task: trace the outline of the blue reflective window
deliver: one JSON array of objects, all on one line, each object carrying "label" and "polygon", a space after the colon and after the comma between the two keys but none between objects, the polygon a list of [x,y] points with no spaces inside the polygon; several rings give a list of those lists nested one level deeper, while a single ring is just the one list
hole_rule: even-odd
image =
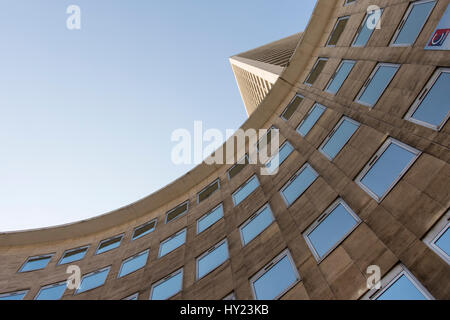
[{"label": "blue reflective window", "polygon": [[[353,42],[352,46],[357,47],[364,47],[367,43],[371,36],[375,28],[369,28],[369,26],[377,25],[381,16],[379,17],[377,12],[374,11],[366,15],[357,33]],[[381,14],[384,10],[385,9],[381,9]],[[368,23],[369,20],[369,25]]]},{"label": "blue reflective window", "polygon": [[307,188],[315,181],[318,176],[318,174],[313,170],[309,164],[307,164],[299,170],[296,174],[281,191],[283,197],[288,205],[291,205],[296,199],[300,197]]},{"label": "blue reflective window", "polygon": [[356,122],[346,117],[344,117],[339,123],[335,129],[330,136],[326,139],[324,143],[319,150],[327,156],[330,160],[334,159],[339,152],[343,148],[353,135],[359,127],[359,123]]},{"label": "blue reflective window", "polygon": [[197,280],[203,277],[210,272],[215,269],[226,261],[229,257],[228,252],[227,241],[223,241],[223,242],[217,245],[212,249],[211,249],[204,255],[199,258],[197,262]]},{"label": "blue reflective window", "polygon": [[197,225],[197,232],[198,234],[204,231],[221,219],[223,216],[223,205],[221,204],[198,220]]},{"label": "blue reflective window", "polygon": [[38,294],[35,298],[35,300],[60,300],[65,292],[67,285],[66,281],[58,284],[44,287],[40,290]]},{"label": "blue reflective window", "polygon": [[291,145],[287,140],[280,148],[278,153],[271,160],[267,162],[265,166],[268,172],[269,173],[273,173],[287,158],[293,151],[293,147]]},{"label": "blue reflective window", "polygon": [[119,278],[125,276],[142,268],[146,265],[148,259],[149,251],[150,250],[147,250],[139,254],[124,261],[122,265],[118,276]]},{"label": "blue reflective window", "polygon": [[304,120],[303,120],[297,128],[297,132],[303,137],[305,137],[319,119],[324,112],[326,108],[322,105],[316,103],[311,109],[308,113]]},{"label": "blue reflective window", "polygon": [[30,257],[21,268],[19,272],[26,272],[44,269],[47,266],[51,259],[53,255],[46,255],[44,256]]},{"label": "blue reflective window", "polygon": [[166,300],[172,297],[182,290],[183,271],[182,269],[167,277],[158,283],[153,286],[150,298],[152,300]]},{"label": "blue reflective window", "polygon": [[161,257],[173,251],[184,244],[186,240],[186,229],[184,229],[176,234],[170,238],[161,243],[160,247],[159,256],[160,257]]},{"label": "blue reflective window", "polygon": [[428,300],[424,295],[408,277],[404,273],[396,279],[384,290],[382,294],[377,297],[376,300]]},{"label": "blue reflective window", "polygon": [[443,251],[447,256],[448,257],[450,257],[450,229],[447,224],[447,228],[446,231],[444,231],[434,243],[437,247]]},{"label": "blue reflective window", "polygon": [[90,274],[86,275],[82,278],[80,288],[76,290],[75,294],[77,294],[91,290],[97,288],[101,286],[105,283],[107,277],[110,270],[109,266],[108,268],[100,270]]},{"label": "blue reflective window", "polygon": [[140,226],[135,229],[133,233],[132,240],[136,240],[148,234],[149,234],[155,230],[157,221],[155,219]]},{"label": "blue reflective window", "polygon": [[420,152],[416,150],[398,142],[395,142],[390,138],[375,156],[376,162],[373,159],[357,179],[357,183],[361,186],[378,200],[380,201],[389,191],[401,177],[415,160]]},{"label": "blue reflective window", "polygon": [[384,64],[378,64],[371,76],[363,88],[358,96],[357,101],[362,104],[373,107],[378,101],[395,75],[398,70],[399,66],[398,65]]},{"label": "blue reflective window", "polygon": [[254,175],[240,188],[234,193],[232,197],[233,197],[234,205],[236,206],[244,200],[255,190],[259,187],[259,182],[256,176],[257,175]]},{"label": "blue reflective window", "polygon": [[89,246],[79,248],[66,251],[59,262],[59,265],[67,264],[73,262],[83,259],[88,250]]},{"label": "blue reflective window", "polygon": [[271,210],[269,205],[265,205],[261,210],[251,217],[249,221],[248,221],[240,228],[242,240],[244,246],[246,245],[266,229],[270,225],[271,225],[274,220]]},{"label": "blue reflective window", "polygon": [[23,300],[26,295],[28,291],[19,291],[21,292],[8,293],[4,294],[0,294],[0,301],[13,300]]},{"label": "blue reflective window", "polygon": [[271,300],[278,299],[300,280],[295,266],[292,262],[288,253],[284,253],[272,263],[275,263],[268,270],[262,269],[264,270],[255,276],[256,279],[252,281],[253,288],[256,300]]},{"label": "blue reflective window", "polygon": [[404,18],[401,23],[399,28],[394,36],[393,45],[410,45],[415,42],[431,12],[436,2],[435,0],[426,0],[424,1],[417,1],[411,4]]},{"label": "blue reflective window", "polygon": [[335,94],[337,93],[355,65],[355,61],[343,60],[345,61],[342,61],[336,72],[333,76],[328,85],[325,91],[330,93]]},{"label": "blue reflective window", "polygon": [[359,224],[360,220],[342,200],[339,200],[329,208],[324,215],[320,217],[316,223],[306,232],[306,240],[312,249],[317,260],[321,260],[333,249]]},{"label": "blue reflective window", "polygon": [[114,249],[120,246],[123,236],[124,235],[120,235],[110,239],[102,240],[97,250],[96,254],[100,254]]}]

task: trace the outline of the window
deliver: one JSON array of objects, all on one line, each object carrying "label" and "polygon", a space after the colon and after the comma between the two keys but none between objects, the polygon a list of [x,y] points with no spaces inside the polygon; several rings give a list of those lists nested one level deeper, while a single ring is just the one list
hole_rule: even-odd
[{"label": "window", "polygon": [[435,227],[432,228],[428,234],[424,239],[424,242],[434,251],[450,265],[450,211],[447,211],[443,218],[437,223]]},{"label": "window", "polygon": [[0,294],[0,301],[9,300],[23,300],[26,295],[28,292],[28,290],[23,290],[25,291],[21,291],[10,293]]},{"label": "window", "polygon": [[408,46],[414,44],[429,16],[436,3],[436,0],[424,0],[422,1],[418,1],[411,3],[404,17],[400,23],[394,36],[391,43],[391,46]]},{"label": "window", "polygon": [[356,179],[356,183],[375,199],[380,202],[395,185],[412,165],[420,154],[419,151],[400,142],[391,138],[389,138],[370,161]]},{"label": "window", "polygon": [[316,103],[315,103],[306,116],[299,125],[296,130],[302,137],[305,137],[320,118],[326,109],[323,105]]},{"label": "window", "polygon": [[98,248],[97,249],[96,255],[104,253],[114,249],[120,246],[123,236],[124,235],[120,235],[112,238],[101,241]]},{"label": "window", "polygon": [[331,132],[325,140],[319,149],[329,160],[333,160],[341,150],[348,142],[359,127],[360,125],[359,123],[347,117],[343,117],[335,128]]},{"label": "window", "polygon": [[200,192],[198,193],[197,198],[197,203],[200,203],[209,197],[216,191],[220,189],[220,180],[218,179],[205,188]]},{"label": "window", "polygon": [[318,58],[318,59],[314,65],[313,68],[305,81],[305,84],[308,85],[313,85],[314,83],[317,79],[320,74],[323,70],[328,60],[327,58]]},{"label": "window", "polygon": [[349,19],[349,15],[344,17],[340,17],[337,21],[331,34],[327,42],[326,46],[336,46],[336,45],[340,38],[342,34]]},{"label": "window", "polygon": [[228,176],[229,180],[230,180],[241,172],[244,167],[249,163],[248,155],[246,153],[246,155],[228,170]]},{"label": "window", "polygon": [[287,121],[290,119],[304,99],[304,97],[300,95],[297,94],[294,98],[289,104],[286,108],[281,115],[281,118]]},{"label": "window", "polygon": [[209,228],[223,217],[223,205],[221,204],[215,208],[207,213],[203,216],[197,221],[197,234],[199,234]]},{"label": "window", "polygon": [[313,182],[317,179],[318,175],[312,168],[309,164],[305,164],[289,181],[281,190],[281,194],[288,207],[297,200],[309,187]]},{"label": "window", "polygon": [[35,298],[35,300],[60,300],[62,297],[65,291],[67,286],[67,282],[65,281],[59,283],[47,286],[41,288],[39,292]]},{"label": "window", "polygon": [[248,219],[240,228],[240,232],[243,245],[245,246],[271,225],[274,220],[274,218],[270,208],[269,204],[266,204],[259,210]]},{"label": "window", "polygon": [[53,256],[53,254],[48,254],[50,255],[45,255],[33,257],[28,258],[26,262],[24,264],[19,271],[20,272],[27,272],[39,270],[44,269],[48,264]]},{"label": "window", "polygon": [[160,246],[159,254],[159,258],[173,251],[184,244],[186,240],[186,230],[185,228],[168,239],[162,242]]},{"label": "window", "polygon": [[105,282],[107,277],[110,270],[110,266],[106,268],[102,269],[86,275],[82,277],[80,288],[78,288],[75,292],[75,294],[79,294],[99,287],[103,285]]},{"label": "window", "polygon": [[[263,149],[267,148],[268,150],[273,137],[273,136],[278,137],[279,140],[279,129],[274,126],[272,126],[272,127],[268,129],[266,135],[260,138],[257,143],[256,145],[256,149],[259,151],[262,143],[262,145]],[[272,133],[275,132],[275,134]]]},{"label": "window", "polygon": [[322,261],[325,257],[335,249],[361,222],[359,218],[342,199],[338,199],[304,232],[304,237],[313,254],[318,262]]},{"label": "window", "polygon": [[380,13],[380,17],[378,17],[378,13],[375,11],[373,11],[367,14],[366,15],[364,19],[357,32],[352,44],[353,47],[365,47],[372,34],[375,29],[371,26],[377,26],[380,21],[381,15],[383,13],[384,9],[382,8]]},{"label": "window", "polygon": [[157,222],[157,219],[155,219],[142,225],[136,228],[133,233],[132,240],[136,240],[148,234],[149,234],[155,230]]},{"label": "window", "polygon": [[121,268],[119,272],[118,278],[123,277],[138,270],[142,268],[146,265],[148,259],[149,251],[150,250],[146,250],[146,251],[140,253],[134,256],[129,258],[123,262]]},{"label": "window", "polygon": [[300,276],[288,250],[286,250],[268,264],[250,280],[254,296],[256,300],[275,300],[280,298],[297,283],[300,281]]},{"label": "window", "polygon": [[68,250],[64,253],[59,262],[58,265],[68,264],[69,263],[81,260],[83,259],[89,248],[89,246],[85,246],[79,248]]},{"label": "window", "polygon": [[389,64],[383,63],[379,63],[375,68],[371,75],[367,80],[357,97],[356,102],[367,106],[372,107],[376,104],[394,77],[399,68],[399,65]]},{"label": "window", "polygon": [[403,265],[398,265],[381,280],[381,288],[378,290],[373,288],[362,298],[366,300],[370,299],[371,300],[431,300],[435,299],[431,295]]},{"label": "window", "polygon": [[224,263],[229,258],[228,251],[227,243],[226,239],[219,243],[202,255],[197,259],[197,279],[200,279]]},{"label": "window", "polygon": [[259,187],[259,182],[256,176],[257,175],[254,175],[238,189],[234,192],[232,196],[235,207],[236,206],[248,197],[253,191]]},{"label": "window", "polygon": [[343,60],[338,67],[336,71],[330,80],[325,90],[325,91],[330,93],[335,94],[338,92],[342,85],[345,81],[353,68],[355,64],[355,61],[349,60]]},{"label": "window", "polygon": [[182,290],[183,273],[183,269],[181,269],[166,277],[153,285],[151,290],[150,299],[153,300],[166,300],[172,297],[178,293]]},{"label": "window", "polygon": [[450,77],[450,68],[439,68],[428,83],[410,109],[405,118],[410,121],[436,130],[440,130],[444,126],[450,115],[450,106],[449,102],[450,98]]},{"label": "window", "polygon": [[180,217],[186,213],[187,213],[189,206],[189,202],[188,200],[183,203],[172,209],[166,213],[166,224]]},{"label": "window", "polygon": [[136,293],[132,295],[121,300],[138,300],[139,296],[139,293]]},{"label": "window", "polygon": [[357,1],[355,0],[345,0],[344,6],[355,3]]},{"label": "window", "polygon": [[236,298],[234,292],[230,294],[223,298],[222,300],[236,300]]},{"label": "window", "polygon": [[270,174],[274,173],[294,150],[290,143],[287,140],[280,148],[278,153],[273,157],[266,163],[265,167]]}]

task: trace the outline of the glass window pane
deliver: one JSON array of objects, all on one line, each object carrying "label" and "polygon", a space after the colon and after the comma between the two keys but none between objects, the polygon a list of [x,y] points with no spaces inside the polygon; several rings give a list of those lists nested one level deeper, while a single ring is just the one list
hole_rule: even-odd
[{"label": "glass window pane", "polygon": [[122,236],[118,237],[116,237],[112,239],[104,240],[101,242],[97,250],[96,254],[100,254],[114,249],[120,246],[121,240],[122,240]]},{"label": "glass window pane", "polygon": [[325,107],[319,104],[315,104],[309,113],[304,120],[299,126],[296,131],[303,137],[305,137],[319,119],[324,112],[325,111]]},{"label": "glass window pane", "polygon": [[182,281],[183,275],[182,271],[174,275],[170,278],[164,281],[153,287],[151,298],[151,300],[165,300],[170,298],[182,290]]},{"label": "glass window pane", "polygon": [[435,241],[435,245],[441,249],[443,251],[450,257],[450,228],[446,228],[448,229]]},{"label": "glass window pane", "polygon": [[109,268],[102,271],[93,274],[87,275],[83,277],[81,283],[80,288],[76,290],[76,294],[84,292],[101,286],[105,283],[107,277],[109,272]]},{"label": "glass window pane", "polygon": [[156,220],[154,220],[139,227],[135,229],[134,233],[133,234],[132,240],[136,240],[154,231],[156,226]]},{"label": "glass window pane", "polygon": [[399,44],[406,45],[413,44],[418,36],[427,18],[434,6],[435,1],[431,1],[426,3],[414,4],[412,5],[412,9],[408,16],[408,17],[397,37],[393,44]]},{"label": "glass window pane", "polygon": [[286,141],[280,149],[277,155],[272,158],[265,166],[267,169],[268,173],[273,173],[286,159],[293,151],[293,148],[288,141],[287,143]]},{"label": "glass window pane", "polygon": [[223,207],[224,206],[220,205],[219,206],[204,216],[198,221],[197,232],[198,233],[200,233],[207,229],[222,218],[223,216]]},{"label": "glass window pane", "polygon": [[166,223],[168,223],[172,221],[186,213],[188,210],[188,201],[187,201],[166,213]]},{"label": "glass window pane", "polygon": [[370,106],[374,106],[377,102],[391,81],[398,70],[398,66],[393,66],[381,65],[373,76],[370,82],[363,92],[361,96],[359,97],[358,102],[361,102]]},{"label": "glass window pane", "polygon": [[417,288],[411,281],[411,280],[403,274],[392,284],[379,296],[378,296],[376,300],[428,300]]},{"label": "glass window pane", "polygon": [[23,300],[27,293],[27,291],[23,291],[25,292],[19,292],[4,294],[0,294],[0,301],[13,300]]},{"label": "glass window pane", "polygon": [[249,163],[249,160],[247,155],[245,155],[245,157],[236,164],[228,171],[228,175],[230,180],[241,172],[244,167]]},{"label": "glass window pane", "polygon": [[286,187],[282,189],[282,193],[286,201],[290,205],[298,198],[302,195],[305,190],[316,180],[317,174],[307,165],[296,178]]},{"label": "glass window pane", "polygon": [[265,273],[253,283],[253,285],[257,300],[272,300],[276,298],[285,291],[297,281],[297,276],[294,270],[295,266],[292,265],[288,257],[289,256],[285,256]]},{"label": "glass window pane", "polygon": [[332,210],[330,214],[307,236],[319,257],[321,258],[340,242],[356,225],[357,221],[347,209],[340,203],[336,208]]},{"label": "glass window pane", "polygon": [[159,257],[161,257],[173,251],[184,244],[186,239],[186,230],[183,230],[183,231],[179,233],[174,237],[162,243],[161,242],[160,248]]},{"label": "glass window pane", "polygon": [[306,84],[310,84],[310,85],[314,84],[314,83],[324,68],[327,61],[327,59],[318,59],[318,60],[315,65],[305,82]]},{"label": "glass window pane", "polygon": [[339,152],[343,148],[353,135],[357,129],[358,129],[359,125],[345,118],[344,120],[339,126],[334,133],[326,143],[320,150],[325,153],[330,159],[334,159]]},{"label": "glass window pane", "polygon": [[59,263],[60,265],[69,263],[83,259],[88,249],[86,246],[85,248],[75,249],[76,250],[71,250],[65,253]]},{"label": "glass window pane", "polygon": [[215,191],[219,190],[220,186],[219,184],[219,180],[216,180],[209,186],[198,194],[198,203],[202,202],[203,201],[213,194]]},{"label": "glass window pane", "polygon": [[39,270],[43,269],[47,266],[50,261],[52,257],[53,256],[44,256],[40,257],[33,257],[28,259],[28,260],[23,267],[22,267],[20,272],[25,272]]},{"label": "glass window pane", "polygon": [[54,286],[43,288],[42,288],[37,296],[36,296],[35,300],[60,300],[62,297],[66,289],[67,285],[65,282]]},{"label": "glass window pane", "polygon": [[146,265],[149,253],[148,249],[147,251],[143,253],[124,262],[123,263],[118,277],[122,277],[142,268]]},{"label": "glass window pane", "polygon": [[198,280],[204,276],[226,261],[228,258],[228,252],[227,243],[225,240],[221,245],[198,260],[197,267],[197,272]]},{"label": "glass window pane", "polygon": [[326,89],[327,92],[335,94],[337,93],[353,68],[356,62],[352,61],[343,61],[336,73],[334,77],[330,82]]},{"label": "glass window pane", "polygon": [[300,96],[296,96],[294,99],[285,110],[282,115],[282,118],[286,119],[284,120],[289,120],[298,108],[299,104],[300,105],[304,98]]},{"label": "glass window pane", "polygon": [[327,44],[329,46],[335,46],[337,43],[340,37],[345,29],[345,27],[348,21],[349,17],[341,17],[343,18],[339,18],[337,22],[334,30],[331,35]]},{"label": "glass window pane", "polygon": [[256,176],[253,176],[242,188],[235,193],[233,194],[233,198],[235,206],[242,202],[245,199],[256,189],[259,187],[259,182]]},{"label": "glass window pane", "polygon": [[[379,19],[377,13],[374,11],[373,13],[366,15],[362,25],[360,28],[360,32],[359,33],[356,37],[353,43],[353,46],[364,47],[367,43],[371,36],[374,30],[374,28],[369,28],[368,25],[367,21],[371,22],[373,22],[368,24],[373,25],[377,25]],[[382,13],[384,9],[381,9],[381,13]]]},{"label": "glass window pane", "polygon": [[256,217],[255,217],[249,222],[242,227],[241,232],[243,244],[246,245],[266,229],[274,220],[270,207],[266,206],[262,211],[258,213]]}]

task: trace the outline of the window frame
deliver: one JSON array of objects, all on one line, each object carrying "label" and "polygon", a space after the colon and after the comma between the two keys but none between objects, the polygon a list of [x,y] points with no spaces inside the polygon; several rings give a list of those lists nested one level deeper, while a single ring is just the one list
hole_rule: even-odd
[{"label": "window frame", "polygon": [[[127,297],[122,299],[123,300],[139,300],[139,292],[138,292],[136,293],[135,293]],[[134,299],[135,298],[137,299]]]},{"label": "window frame", "polygon": [[[307,162],[286,182],[280,190],[280,193],[285,203],[288,208],[292,206],[311,186],[314,182],[318,179],[319,175],[315,169]],[[304,170],[308,168],[309,167],[312,171],[316,177],[306,189],[290,204],[283,193],[293,182]]]},{"label": "window frame", "polygon": [[[111,238],[104,239],[100,241],[95,252],[94,256],[103,254],[114,250],[120,247],[122,243],[124,237],[124,233],[118,235],[110,237]],[[119,245],[116,247],[103,252],[98,252],[100,247],[102,244],[102,243],[116,239],[116,238],[120,238]]]},{"label": "window frame", "polygon": [[[133,231],[131,239],[131,241],[134,241],[146,236],[152,233],[156,230],[158,220],[159,219],[155,218],[151,220],[134,228]],[[149,233],[144,233],[136,237],[134,236],[135,232],[139,229],[147,226],[153,223],[154,223],[154,225],[153,230],[148,232]]]},{"label": "window frame", "polygon": [[[10,297],[24,294],[23,298],[19,300],[23,301],[27,295],[29,291],[29,289],[26,289],[22,290],[16,291],[4,293],[0,293],[0,299],[7,297]],[[5,301],[4,299],[3,301]]]},{"label": "window frame", "polygon": [[[55,255],[55,253],[51,253],[47,254],[44,254],[35,256],[31,256],[27,258],[18,271],[18,273],[25,273],[32,272],[36,271],[43,270],[49,265]],[[27,264],[28,264],[30,259],[35,259],[44,258],[46,257],[50,258],[45,267],[39,269],[35,269],[26,271],[23,271],[23,270]]]},{"label": "window frame", "polygon": [[[337,42],[339,41],[342,34],[345,30],[345,28],[350,19],[350,15],[345,15],[347,16],[342,16],[337,18],[336,23],[335,23],[332,31],[331,32],[325,45],[325,47],[335,47],[337,46]],[[339,23],[339,22],[343,20],[347,20],[347,22],[343,30],[336,43],[336,45],[330,45],[329,43],[334,34]]]},{"label": "window frame", "polygon": [[[419,157],[422,153],[421,151],[414,148],[402,142],[391,137],[389,137],[381,146],[376,152],[370,159],[355,179],[354,182],[380,204],[414,164]],[[379,197],[360,181],[365,177],[365,176],[373,167],[379,160],[387,149],[391,144],[395,144],[400,147],[414,154],[414,156],[407,166],[404,167],[400,173],[387,189],[381,197]]]},{"label": "window frame", "polygon": [[[358,228],[358,227],[362,222],[361,218],[353,211],[350,207],[342,198],[338,198],[303,232],[303,236],[307,244],[318,264],[319,264],[337,248],[351,233]],[[338,241],[326,252],[320,257],[315,248],[309,237],[309,236],[320,224],[326,220],[326,218],[341,204],[346,210],[355,220],[355,225],[342,236],[342,238]]]},{"label": "window frame", "polygon": [[[187,236],[187,228],[184,228],[182,229],[171,236],[160,242],[158,253],[158,259],[159,259],[176,250],[182,246],[186,244]],[[161,251],[162,245],[175,238],[182,233],[185,233],[185,239],[184,243],[170,251],[165,254],[161,256]]]},{"label": "window frame", "polygon": [[[362,22],[358,28],[356,33],[352,41],[351,47],[360,48],[365,48],[371,39],[371,38],[373,35],[375,29],[373,30],[372,31],[364,46],[360,45],[356,45],[355,43],[359,36],[361,32],[364,27],[364,25],[366,25],[370,15],[375,14],[375,12],[371,13],[373,14],[366,13],[364,17]],[[381,12],[379,21],[377,22],[379,23],[381,21],[385,8],[380,8]]]},{"label": "window frame", "polygon": [[[104,286],[107,281],[109,274],[111,270],[111,266],[108,266],[100,269],[86,274],[81,277],[80,286],[80,288],[79,288],[75,290],[74,295],[76,295],[91,291],[99,288],[103,286]],[[87,277],[106,271],[107,269],[107,272],[105,280],[102,285],[90,289],[82,292],[79,291],[83,282],[83,280]]]},{"label": "window frame", "polygon": [[[229,250],[227,238],[225,238],[219,242],[215,245],[196,258],[196,281],[200,280],[204,278],[208,275],[213,272],[228,261],[230,260]],[[227,253],[227,259],[200,277],[199,274],[199,261],[207,256],[218,248],[223,245],[224,244],[226,245]]]},{"label": "window frame", "polygon": [[150,292],[149,300],[155,301],[157,301],[152,299],[153,291],[154,293],[154,288],[165,282],[170,279],[181,273],[181,287],[180,291],[177,292],[171,296],[165,299],[165,300],[169,300],[178,294],[183,291],[184,272],[183,267],[179,269],[178,269],[170,274],[161,279],[156,282],[152,284]]},{"label": "window frame", "polygon": [[[311,83],[307,82],[309,79],[311,75],[315,70],[320,61],[325,61],[325,65],[326,65],[327,61],[328,63],[329,58],[325,57],[318,57],[312,68],[305,79],[303,83],[303,84],[307,86],[312,87],[314,83]],[[319,77],[323,70],[319,74],[317,78]],[[324,69],[325,67],[324,65]]]},{"label": "window frame", "polygon": [[228,300],[233,301],[231,300],[236,300],[236,297],[234,292],[232,292],[226,296],[221,300],[225,301]]},{"label": "window frame", "polygon": [[[240,165],[244,165],[244,166],[249,164],[249,157],[247,153],[245,155],[232,166],[227,170],[227,176],[229,181],[230,181],[236,176],[230,177],[230,171],[234,169],[236,166]],[[244,163],[240,163],[243,161],[244,161]],[[241,171],[237,172],[240,173],[240,172]]]},{"label": "window frame", "polygon": [[[197,204],[199,204],[204,201],[210,197],[215,193],[221,189],[221,187],[220,178],[217,178],[212,182],[208,184],[208,185],[198,192],[196,197],[197,199]],[[200,202],[199,198],[201,193],[208,189],[208,188],[212,186],[217,183],[218,184],[218,188],[213,192],[206,198],[204,199]],[[172,219],[171,221],[173,221]]]},{"label": "window frame", "polygon": [[[224,213],[223,202],[221,202],[212,209],[207,212],[200,217],[196,222],[196,235],[198,235],[206,231],[218,222],[224,219]],[[222,217],[214,222],[214,223],[210,225],[206,228],[200,232],[199,231],[199,225],[200,221],[206,218],[212,214],[217,208],[222,207]]]},{"label": "window frame", "polygon": [[[326,86],[324,91],[328,93],[333,95],[337,95],[347,79],[349,78],[349,76],[357,62],[358,61],[347,59],[342,59],[340,63],[336,69],[336,70],[330,79]],[[345,63],[352,63],[352,67],[339,88],[335,93],[328,91],[329,88],[339,72],[344,64]]]},{"label": "window frame", "polygon": [[[280,118],[284,120],[284,121],[288,121],[290,120],[292,116],[288,119],[284,116],[287,111],[292,104],[297,98],[301,98],[302,100],[296,110],[297,110],[301,103],[303,103],[303,102],[305,98],[304,96],[298,93],[295,94],[295,95],[284,109],[282,113],[280,114]],[[296,112],[295,110],[294,113]]]},{"label": "window frame", "polygon": [[[142,269],[144,269],[147,264],[149,259],[150,250],[149,248],[128,258],[122,261],[119,271],[117,275],[117,279],[123,278],[138,271]],[[144,266],[133,271],[124,275],[121,275],[122,270],[125,263],[134,259],[146,254],[148,255],[145,263]]]},{"label": "window frame", "polygon": [[436,126],[426,122],[413,118],[414,114],[428,95],[432,89],[436,82],[443,73],[450,73],[450,68],[446,67],[440,67],[435,71],[430,79],[422,90],[419,95],[409,109],[404,118],[406,120],[425,127],[430,128],[436,131],[440,131],[444,126],[447,122],[450,116],[450,112],[447,113],[447,115],[440,124],[441,125]]},{"label": "window frame", "polygon": [[436,245],[436,241],[445,233],[449,230],[450,226],[450,209],[440,219],[432,229],[428,233],[423,240],[426,245],[431,249],[446,262],[450,265],[450,256],[444,251]]},{"label": "window frame", "polygon": [[[65,265],[74,262],[83,260],[85,258],[88,251],[90,247],[90,243],[89,245],[87,245],[71,249],[65,250],[58,262],[57,265]],[[62,263],[62,261],[65,257],[66,254],[76,251],[81,250],[83,249],[86,249],[84,256],[80,259],[69,262]]]},{"label": "window frame", "polygon": [[[276,221],[272,210],[269,203],[266,203],[254,213],[246,220],[239,226],[239,231],[241,240],[241,244],[243,248],[247,246],[249,244],[265,231],[267,229]],[[263,229],[252,239],[249,242],[245,243],[244,238],[243,232],[243,228],[244,228],[250,224],[253,220],[263,212],[266,208],[268,208],[272,219],[271,223],[266,227]]]},{"label": "window frame", "polygon": [[[191,201],[187,200],[177,205],[173,208],[166,212],[165,217],[165,224],[167,224],[177,220],[185,215],[189,212],[190,202]],[[169,221],[167,221],[168,217],[168,215],[176,210],[180,207],[185,205],[186,203],[186,209],[185,211]]]},{"label": "window frame", "polygon": [[[49,285],[45,285],[41,287],[36,295],[33,300],[39,300],[37,299],[40,294],[43,290],[52,288],[57,287],[58,287],[64,284],[66,287],[61,297],[63,297],[67,290],[67,281],[59,281],[61,282],[51,284]],[[60,300],[59,298],[58,300]]]},{"label": "window frame", "polygon": [[[255,173],[248,179],[239,187],[232,193],[232,198],[234,206],[235,207],[239,205],[252,194],[256,191],[256,189],[260,187],[261,185],[256,173]],[[252,179],[253,181],[254,177],[258,182],[258,187],[254,189],[251,193],[249,193],[247,197],[242,200],[238,203],[236,205],[235,194],[236,194],[247,186]]]}]

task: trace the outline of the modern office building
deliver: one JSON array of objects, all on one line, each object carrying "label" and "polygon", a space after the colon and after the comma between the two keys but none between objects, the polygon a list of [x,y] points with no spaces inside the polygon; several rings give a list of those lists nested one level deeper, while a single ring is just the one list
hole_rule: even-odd
[{"label": "modern office building", "polygon": [[[450,299],[450,233],[449,229],[450,143],[450,53],[444,31],[448,27],[449,0],[335,0],[318,0],[309,24],[302,34],[288,63],[273,61],[261,54],[263,62],[284,67],[277,79],[254,110],[245,103],[250,116],[241,128],[279,128],[281,142],[279,171],[274,176],[260,175],[261,165],[200,165],[173,183],[153,194],[128,206],[92,219],[53,228],[0,234],[0,299],[241,299]],[[75,290],[66,287],[68,265],[79,267],[82,275],[81,287]],[[367,13],[368,5],[379,5],[381,11]],[[377,281],[377,270],[382,287],[368,289]],[[369,26],[381,14],[379,28]],[[255,52],[244,59],[259,61]]]}]

